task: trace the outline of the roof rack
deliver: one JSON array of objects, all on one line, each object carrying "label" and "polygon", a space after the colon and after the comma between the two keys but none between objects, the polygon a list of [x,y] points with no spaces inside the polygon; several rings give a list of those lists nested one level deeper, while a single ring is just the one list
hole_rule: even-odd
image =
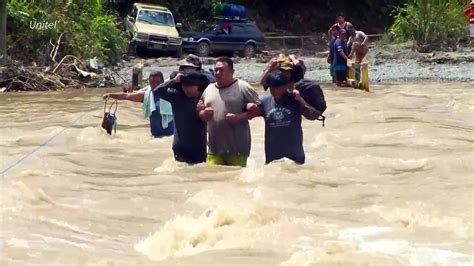
[{"label": "roof rack", "polygon": [[213,18],[214,20],[225,21],[241,22],[245,22],[249,20],[245,17],[226,17],[218,16]]}]

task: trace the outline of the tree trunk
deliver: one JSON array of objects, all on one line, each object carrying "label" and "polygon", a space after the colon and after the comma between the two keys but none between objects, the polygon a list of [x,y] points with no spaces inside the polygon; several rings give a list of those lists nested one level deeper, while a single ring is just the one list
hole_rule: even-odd
[{"label": "tree trunk", "polygon": [[0,0],[0,66],[6,64],[7,57],[6,48],[6,33],[7,13],[7,7],[6,9],[7,0]]}]

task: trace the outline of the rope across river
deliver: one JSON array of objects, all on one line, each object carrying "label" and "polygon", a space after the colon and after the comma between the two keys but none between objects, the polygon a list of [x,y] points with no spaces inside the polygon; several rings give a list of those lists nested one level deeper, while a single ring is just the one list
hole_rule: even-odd
[{"label": "rope across river", "polygon": [[37,152],[42,148],[47,146],[49,144],[55,139],[68,129],[75,125],[77,122],[85,116],[93,111],[97,110],[101,103],[103,103],[102,99],[93,104],[95,105],[93,105],[89,110],[84,112],[71,122],[65,127],[43,142],[38,146],[20,158],[3,169],[0,173],[0,177],[4,177],[8,172],[26,160],[31,156]]}]

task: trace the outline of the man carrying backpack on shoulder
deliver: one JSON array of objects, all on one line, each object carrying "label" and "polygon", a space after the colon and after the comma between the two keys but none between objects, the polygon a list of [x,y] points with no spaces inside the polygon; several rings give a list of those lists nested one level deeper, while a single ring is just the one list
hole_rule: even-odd
[{"label": "man carrying backpack on shoulder", "polygon": [[[303,143],[302,116],[310,120],[315,120],[322,116],[322,112],[327,108],[322,93],[319,87],[319,96],[317,89],[311,81],[305,80],[296,83],[294,89],[290,91],[289,87],[291,83],[283,71],[279,70],[275,70],[268,74],[265,81],[270,88],[271,96],[264,96],[259,107],[254,104],[248,104],[247,109],[253,111],[258,108],[252,115],[259,116],[263,116],[265,123],[265,150],[266,164],[279,159],[286,158],[290,159],[299,164],[304,164],[305,160],[305,155],[303,147]],[[306,97],[299,91],[299,87],[305,90]],[[315,108],[316,104],[322,111]]]}]

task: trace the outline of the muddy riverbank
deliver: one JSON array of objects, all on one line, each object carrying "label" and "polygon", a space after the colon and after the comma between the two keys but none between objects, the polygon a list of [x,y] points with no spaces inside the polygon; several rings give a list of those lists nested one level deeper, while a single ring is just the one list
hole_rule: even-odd
[{"label": "muddy riverbank", "polygon": [[[373,44],[368,54],[369,70],[369,77],[372,82],[394,82],[407,81],[430,80],[472,82],[474,81],[473,69],[474,69],[474,47],[461,47],[455,52],[439,52],[422,54],[412,51],[410,44],[398,45],[377,46]],[[123,61],[113,69],[117,71],[124,77],[129,80],[131,77],[132,66],[140,62],[144,62],[144,77],[147,77],[150,72],[156,70],[162,71],[166,77],[173,71],[177,70],[177,66],[179,59],[167,57],[160,58],[150,58],[146,59],[138,58],[134,58],[129,61]],[[322,83],[330,82],[329,70],[329,66],[326,61],[327,52],[314,52],[313,55],[307,55],[301,56],[307,67],[306,77],[317,80]],[[261,58],[246,59],[244,58],[234,58],[235,62],[236,76],[252,83],[257,83],[260,75],[266,64],[266,60]],[[213,67],[214,58],[203,58],[204,68],[208,69]]]}]

